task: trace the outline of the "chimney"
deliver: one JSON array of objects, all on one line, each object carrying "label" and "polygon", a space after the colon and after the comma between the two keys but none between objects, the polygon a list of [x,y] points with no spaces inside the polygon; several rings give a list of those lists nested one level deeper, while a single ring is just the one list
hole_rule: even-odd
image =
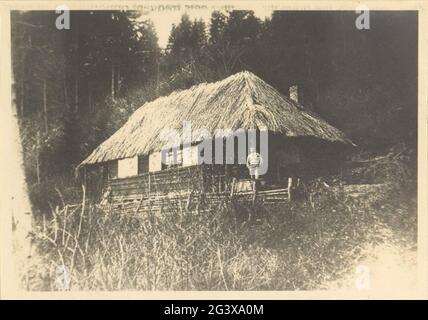
[{"label": "chimney", "polygon": [[294,101],[297,102],[298,102],[298,86],[296,85],[292,85],[294,86],[289,87],[289,98]]}]

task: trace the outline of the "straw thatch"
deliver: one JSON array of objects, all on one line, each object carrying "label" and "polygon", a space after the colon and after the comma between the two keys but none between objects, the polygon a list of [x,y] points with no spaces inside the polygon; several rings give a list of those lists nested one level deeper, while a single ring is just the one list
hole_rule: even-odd
[{"label": "straw thatch", "polygon": [[165,142],[160,139],[160,133],[164,128],[182,129],[183,121],[190,121],[193,131],[199,129],[207,129],[213,135],[217,129],[267,129],[271,132],[278,133],[288,137],[309,136],[330,141],[350,143],[341,131],[335,128],[317,116],[307,111],[300,105],[281,94],[274,88],[252,73],[245,71],[231,76],[219,82],[199,84],[186,90],[176,91],[168,96],[159,98],[140,107],[129,119],[126,124],[94,150],[91,155],[84,160],[81,165],[91,164],[140,155],[161,150]]}]

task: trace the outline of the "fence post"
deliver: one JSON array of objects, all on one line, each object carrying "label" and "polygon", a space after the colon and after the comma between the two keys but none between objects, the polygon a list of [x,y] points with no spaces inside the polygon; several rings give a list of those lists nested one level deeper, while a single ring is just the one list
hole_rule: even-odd
[{"label": "fence post", "polygon": [[236,178],[234,177],[233,176],[232,181],[230,195],[230,197],[233,197],[234,193],[235,184],[236,182]]},{"label": "fence post", "polygon": [[257,192],[257,180],[254,179],[253,182],[253,200],[252,198],[253,206],[254,206],[256,200]]},{"label": "fence post", "polygon": [[288,191],[288,195],[290,201],[291,199],[291,193],[293,181],[292,182],[292,177],[289,177],[288,180],[288,187],[287,185]]},{"label": "fence post", "polygon": [[206,193],[205,192],[205,180],[204,182],[205,178],[204,180],[205,172],[203,163],[200,167],[199,171],[200,175],[200,182],[201,184],[200,189],[202,194]]}]

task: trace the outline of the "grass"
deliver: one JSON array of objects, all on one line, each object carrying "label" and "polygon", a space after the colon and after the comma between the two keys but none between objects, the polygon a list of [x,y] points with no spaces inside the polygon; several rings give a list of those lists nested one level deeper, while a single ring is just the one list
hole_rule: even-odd
[{"label": "grass", "polygon": [[[402,168],[405,164],[395,159],[368,167],[364,175],[375,176],[376,188],[365,188],[356,196],[348,192],[337,183],[325,184],[319,179],[308,184],[304,199],[275,207],[258,207],[250,222],[243,210],[230,205],[212,209],[200,214],[183,210],[167,211],[160,215],[125,215],[112,211],[104,211],[98,206],[84,202],[80,205],[56,207],[47,215],[40,215],[36,217],[33,241],[35,248],[31,266],[25,278],[25,286],[30,290],[308,290],[328,288],[330,283],[334,283],[347,276],[360,261],[364,261],[371,252],[369,248],[376,248],[384,244],[396,246],[408,251],[415,251],[417,238],[416,199],[416,184],[409,171]],[[64,266],[68,271],[70,283],[67,289],[57,285]]]}]

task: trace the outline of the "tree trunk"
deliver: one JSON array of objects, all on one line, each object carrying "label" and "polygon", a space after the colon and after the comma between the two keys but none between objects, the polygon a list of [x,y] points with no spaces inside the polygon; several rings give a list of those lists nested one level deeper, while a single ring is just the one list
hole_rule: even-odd
[{"label": "tree trunk", "polygon": [[40,131],[37,131],[36,146],[36,167],[37,181],[39,185],[41,181],[40,170],[40,135]]},{"label": "tree trunk", "polygon": [[68,92],[67,85],[66,76],[64,73],[63,84],[63,98],[64,104],[66,107],[69,112],[70,110],[70,106],[68,102]]},{"label": "tree trunk", "polygon": [[121,72],[120,65],[117,66],[116,77],[116,93],[120,91],[121,87]]},{"label": "tree trunk", "polygon": [[46,80],[44,80],[43,83],[43,114],[44,118],[45,132],[48,132],[48,122],[47,105],[47,87]]},{"label": "tree trunk", "polygon": [[158,58],[157,61],[157,71],[156,88],[156,97],[159,97],[159,90],[160,74],[160,62]]},{"label": "tree trunk", "polygon": [[89,112],[92,112],[93,111],[92,104],[92,87],[91,80],[88,80],[88,108]]},{"label": "tree trunk", "polygon": [[78,113],[79,109],[79,91],[78,80],[76,77],[75,82],[75,93],[74,91],[75,96],[74,103],[75,107],[74,109],[76,110],[74,110],[76,114]]},{"label": "tree trunk", "polygon": [[111,69],[111,98],[114,99],[115,97],[115,68],[114,64],[112,64]]},{"label": "tree trunk", "polygon": [[24,50],[22,54],[21,69],[21,75],[20,98],[20,116],[23,117],[24,115],[24,108],[25,90],[25,52]]},{"label": "tree trunk", "polygon": [[25,86],[24,79],[21,79],[21,89],[20,96],[21,94],[20,105],[20,114],[22,118],[24,115],[24,107],[25,91]]},{"label": "tree trunk", "polygon": [[80,58],[79,37],[79,23],[75,23],[74,32],[73,55],[73,63],[75,67],[73,70],[74,70],[74,82],[75,80],[74,89],[74,112],[77,114],[79,110],[79,84]]}]

